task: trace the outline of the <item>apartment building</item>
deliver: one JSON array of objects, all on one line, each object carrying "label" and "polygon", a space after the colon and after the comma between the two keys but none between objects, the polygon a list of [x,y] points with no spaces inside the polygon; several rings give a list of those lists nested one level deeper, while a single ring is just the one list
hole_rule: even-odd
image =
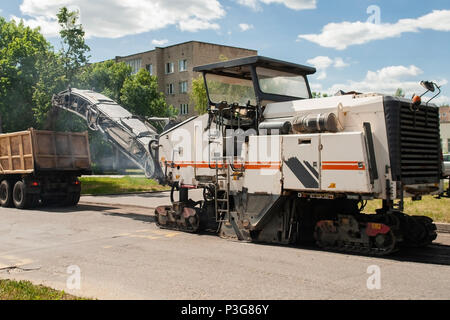
[{"label": "apartment building", "polygon": [[194,66],[217,62],[223,60],[230,60],[243,57],[257,55],[257,50],[247,49],[195,41],[190,41],[165,47],[157,47],[153,50],[126,56],[118,56],[115,58],[116,62],[124,62],[132,67],[132,72],[135,73],[141,68],[145,68],[153,75],[157,76],[159,89],[160,91],[165,93],[167,103],[179,109],[180,118],[186,118],[195,114],[194,106],[190,100],[189,94],[192,88],[192,80],[200,75],[192,70]]},{"label": "apartment building", "polygon": [[444,154],[449,153],[450,153],[450,106],[442,106],[439,108],[440,114],[440,133],[441,137],[442,149]]},{"label": "apartment building", "polygon": [[442,106],[439,108],[440,118],[440,122],[443,123],[450,123],[450,106]]}]

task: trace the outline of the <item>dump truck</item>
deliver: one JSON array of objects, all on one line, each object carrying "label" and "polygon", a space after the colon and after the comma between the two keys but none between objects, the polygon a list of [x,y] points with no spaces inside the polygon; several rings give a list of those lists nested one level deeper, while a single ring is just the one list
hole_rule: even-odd
[{"label": "dump truck", "polygon": [[56,202],[63,205],[70,206],[76,205],[80,199],[81,185],[78,176],[91,173],[91,165],[87,132],[80,133],[76,132],[59,132],[30,129],[25,131],[4,134],[0,134],[0,203],[2,207],[15,207],[21,209],[35,208],[39,203],[46,204]]}]

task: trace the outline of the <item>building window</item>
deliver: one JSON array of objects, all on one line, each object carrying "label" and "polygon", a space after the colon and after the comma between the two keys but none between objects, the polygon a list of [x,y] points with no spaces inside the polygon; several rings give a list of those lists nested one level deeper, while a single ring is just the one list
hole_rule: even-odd
[{"label": "building window", "polygon": [[174,72],[174,63],[172,62],[168,62],[170,63],[166,63],[166,74],[169,74]]},{"label": "building window", "polygon": [[167,94],[170,95],[174,94],[174,86],[171,82],[170,84],[167,84]]},{"label": "building window", "polygon": [[447,152],[449,152],[450,154],[450,139],[447,139]]},{"label": "building window", "polygon": [[135,59],[126,61],[125,60],[125,64],[131,67],[131,70],[132,74],[136,74],[139,70],[141,67],[141,59]]},{"label": "building window", "polygon": [[187,71],[187,60],[185,59],[183,60],[179,60],[179,72],[186,71]]},{"label": "building window", "polygon": [[146,66],[146,70],[151,74],[149,75],[153,75],[153,66],[152,64],[148,64]]},{"label": "building window", "polygon": [[188,104],[180,104],[180,115],[184,115],[188,114]]},{"label": "building window", "polygon": [[188,89],[188,83],[187,81],[183,81],[179,83],[180,87],[180,93],[187,93]]}]

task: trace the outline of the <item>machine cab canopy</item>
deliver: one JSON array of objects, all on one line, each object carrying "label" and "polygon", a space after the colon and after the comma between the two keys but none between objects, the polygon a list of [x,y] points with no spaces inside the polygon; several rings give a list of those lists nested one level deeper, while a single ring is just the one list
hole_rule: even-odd
[{"label": "machine cab canopy", "polygon": [[273,59],[261,56],[252,56],[243,58],[195,67],[193,71],[204,73],[203,74],[210,105],[216,105],[224,101],[230,104],[235,103],[242,105],[254,105],[259,104],[264,105],[269,102],[278,102],[312,98],[307,76],[316,72],[315,68]]}]

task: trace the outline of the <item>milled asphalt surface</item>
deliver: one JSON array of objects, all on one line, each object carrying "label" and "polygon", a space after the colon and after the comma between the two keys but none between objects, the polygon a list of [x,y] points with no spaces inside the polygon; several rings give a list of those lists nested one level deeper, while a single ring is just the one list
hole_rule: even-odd
[{"label": "milled asphalt surface", "polygon": [[[199,235],[159,229],[154,225],[152,207],[170,203],[168,192],[120,196],[82,197],[81,204],[75,208],[42,208],[38,210],[23,210],[0,208],[0,278],[23,279],[63,290],[76,295],[104,299],[450,299],[450,234],[441,234],[432,246],[424,249],[406,250],[386,258],[376,258],[320,251],[313,247],[291,247],[255,244],[222,239],[214,235]],[[368,277],[367,268],[373,265],[379,266],[381,273],[381,289],[369,290],[366,285]],[[74,264],[81,269],[81,289],[67,289],[66,282],[69,276],[66,269]]]}]

